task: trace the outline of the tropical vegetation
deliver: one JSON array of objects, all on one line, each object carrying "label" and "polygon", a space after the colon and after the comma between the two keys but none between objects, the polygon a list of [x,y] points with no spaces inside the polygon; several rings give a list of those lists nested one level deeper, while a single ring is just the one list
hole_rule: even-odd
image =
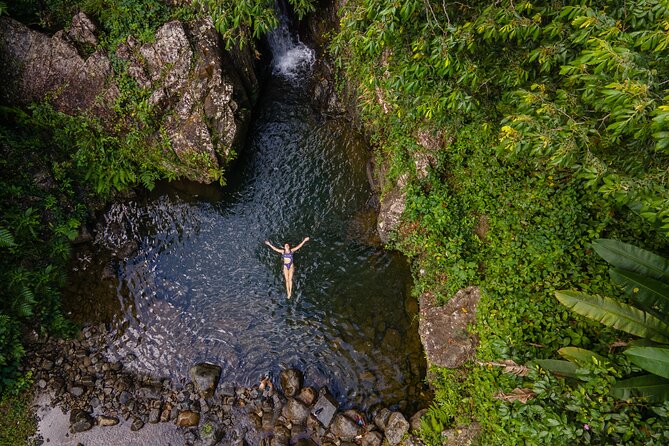
[{"label": "tropical vegetation", "polygon": [[[464,2],[351,0],[340,8],[340,30],[333,36],[330,51],[341,72],[342,93],[358,104],[360,120],[373,141],[386,192],[406,182],[406,209],[392,245],[412,257],[416,292],[446,302],[459,288],[477,284],[483,292],[474,329],[480,341],[476,360],[459,370],[436,369],[436,400],[423,420],[423,437],[429,444],[440,444],[442,430],[477,421],[482,427],[481,444],[663,444],[669,441],[669,403],[661,399],[636,398],[637,390],[624,394],[621,383],[638,377],[640,367],[653,373],[664,360],[663,351],[628,346],[631,337],[572,313],[554,297],[593,295],[598,302],[626,304],[624,286],[608,279],[604,262],[597,256],[601,238],[614,239],[666,256],[669,225],[668,143],[669,5],[662,1],[528,1]],[[623,267],[627,279],[636,270]]]}]

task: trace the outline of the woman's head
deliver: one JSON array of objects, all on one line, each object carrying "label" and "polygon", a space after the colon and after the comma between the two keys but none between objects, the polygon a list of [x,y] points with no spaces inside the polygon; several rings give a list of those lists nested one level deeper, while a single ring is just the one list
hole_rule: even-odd
[{"label": "woman's head", "polygon": [[288,243],[285,243],[284,248],[284,249],[286,252],[290,251],[290,247]]}]

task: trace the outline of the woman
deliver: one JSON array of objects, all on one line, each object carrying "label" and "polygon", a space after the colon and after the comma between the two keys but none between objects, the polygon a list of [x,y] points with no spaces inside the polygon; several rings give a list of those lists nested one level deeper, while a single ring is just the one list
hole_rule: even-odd
[{"label": "woman", "polygon": [[292,295],[292,281],[294,272],[293,253],[302,247],[311,238],[305,237],[301,243],[291,250],[291,249],[288,243],[284,244],[284,249],[282,250],[272,245],[269,241],[265,241],[265,244],[278,253],[282,254],[283,264],[283,269],[282,267],[286,285],[287,296],[289,299]]}]

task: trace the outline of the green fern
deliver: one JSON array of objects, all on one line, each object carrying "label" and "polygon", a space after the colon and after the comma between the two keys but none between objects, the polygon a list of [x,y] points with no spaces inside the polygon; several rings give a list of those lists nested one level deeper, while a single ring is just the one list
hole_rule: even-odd
[{"label": "green fern", "polygon": [[6,228],[0,227],[0,247],[12,247],[16,246],[13,235]]}]

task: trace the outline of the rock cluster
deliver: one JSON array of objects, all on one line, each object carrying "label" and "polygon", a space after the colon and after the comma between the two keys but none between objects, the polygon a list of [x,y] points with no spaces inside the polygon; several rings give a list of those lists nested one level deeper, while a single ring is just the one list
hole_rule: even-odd
[{"label": "rock cluster", "polygon": [[[189,22],[173,21],[165,24],[156,31],[154,43],[141,43],[132,37],[117,48],[115,57],[127,63],[127,72],[149,96],[148,104],[168,138],[172,153],[166,154],[163,164],[179,176],[205,183],[218,180],[218,170],[226,164],[244,139],[251,111],[259,87],[250,50],[233,49],[226,51],[211,19],[205,18]],[[119,76],[112,68],[110,55],[98,45],[95,26],[84,13],[79,13],[73,19],[70,28],[49,36],[33,30],[8,17],[0,17],[0,75],[9,81],[0,93],[1,103],[22,106],[38,101],[49,100],[57,110],[70,115],[84,114],[98,117],[107,128],[114,128],[116,119],[123,121],[125,126],[132,126],[132,117],[115,115],[114,104],[121,96]],[[149,137],[158,140],[162,134]]]},{"label": "rock cluster", "polygon": [[85,327],[78,339],[67,341],[61,339],[36,342],[30,350],[29,361],[38,389],[52,394],[51,403],[70,412],[70,432],[75,433],[125,423],[131,431],[141,430],[146,423],[172,423],[184,434],[184,444],[199,445],[233,444],[240,445],[286,446],[290,444],[337,446],[355,444],[366,446],[395,445],[408,439],[410,444],[421,444],[411,433],[418,424],[413,416],[411,423],[399,412],[380,407],[368,415],[352,409],[340,410],[336,401],[324,387],[318,390],[305,385],[302,373],[295,369],[284,369],[276,381],[267,376],[255,387],[241,387],[228,383],[218,384],[221,368],[214,364],[196,364],[189,370],[190,380],[177,381],[134,373],[126,369],[121,362],[109,362],[104,355],[106,330],[102,327]]}]

